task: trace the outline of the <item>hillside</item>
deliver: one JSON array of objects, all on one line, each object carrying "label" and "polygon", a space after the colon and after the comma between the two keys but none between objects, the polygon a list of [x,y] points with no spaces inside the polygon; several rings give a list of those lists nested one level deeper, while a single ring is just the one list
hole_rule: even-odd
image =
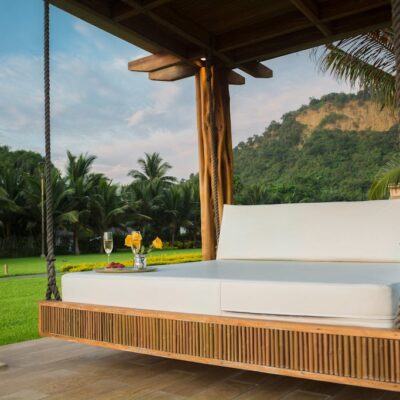
[{"label": "hillside", "polygon": [[381,167],[387,162],[398,149],[398,135],[394,117],[388,110],[381,110],[364,92],[356,94],[331,93],[319,99],[312,99],[309,104],[284,115],[280,123],[273,121],[261,135],[256,135],[239,144],[234,150],[235,188],[236,201],[242,203],[268,203],[357,200],[366,199],[366,195],[373,178]]}]

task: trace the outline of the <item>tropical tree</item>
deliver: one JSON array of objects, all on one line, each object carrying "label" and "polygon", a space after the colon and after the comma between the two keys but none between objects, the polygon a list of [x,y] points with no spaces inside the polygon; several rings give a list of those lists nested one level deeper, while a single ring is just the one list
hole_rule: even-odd
[{"label": "tropical tree", "polygon": [[112,227],[117,226],[123,219],[130,207],[128,203],[124,203],[120,195],[120,190],[118,186],[114,184],[109,179],[102,178],[94,189],[93,192],[91,202],[91,208],[94,231],[98,234],[101,239],[100,252],[103,252],[103,232],[107,231]]},{"label": "tropical tree", "polygon": [[173,246],[176,239],[176,235],[181,228],[190,229],[193,225],[193,215],[194,201],[192,188],[190,184],[182,183],[178,185],[172,185],[164,192],[163,199],[163,208],[169,229],[171,244]]},{"label": "tropical tree", "polygon": [[[59,170],[53,167],[52,172],[53,205],[54,221],[55,230],[64,230],[78,221],[78,212],[72,209],[71,198],[73,194],[73,190],[67,187],[66,180],[62,176]],[[25,194],[26,207],[29,211],[29,215],[32,217],[31,224],[35,224],[39,227],[41,220],[41,206],[42,201],[41,184],[40,179],[36,174],[27,178],[27,187]]]},{"label": "tropical tree", "polygon": [[369,190],[368,195],[369,199],[375,200],[378,199],[384,199],[389,197],[389,191],[391,185],[400,185],[400,155],[396,155],[380,170],[373,182]]},{"label": "tropical tree", "polygon": [[130,176],[136,181],[140,181],[142,182],[158,180],[166,184],[170,184],[176,181],[176,178],[172,176],[168,176],[167,173],[172,167],[169,163],[163,160],[159,153],[155,152],[156,153],[145,153],[145,158],[139,158],[138,163],[140,167],[140,170],[133,169],[127,174]]},{"label": "tropical tree", "polygon": [[66,181],[68,189],[72,190],[70,198],[72,207],[75,212],[76,220],[72,225],[75,254],[80,254],[79,243],[79,234],[83,231],[88,229],[87,223],[90,216],[91,199],[95,188],[103,178],[103,174],[97,174],[91,173],[92,165],[96,158],[97,157],[86,154],[82,154],[78,156],[74,156],[68,150],[67,155]]},{"label": "tropical tree", "polygon": [[353,87],[358,86],[362,89],[370,92],[375,99],[383,106],[394,108],[395,102],[395,61],[393,41],[393,31],[390,29],[382,29],[342,40],[333,44],[327,45],[321,48],[314,50],[312,54],[317,61],[319,67],[322,72],[330,72],[333,76],[339,80],[349,82]]},{"label": "tropical tree", "polygon": [[15,170],[11,168],[4,168],[0,173],[0,219],[2,227],[3,227],[4,235],[7,238],[17,231],[20,222],[20,217],[25,214],[24,203],[25,177],[19,173],[15,173]]}]

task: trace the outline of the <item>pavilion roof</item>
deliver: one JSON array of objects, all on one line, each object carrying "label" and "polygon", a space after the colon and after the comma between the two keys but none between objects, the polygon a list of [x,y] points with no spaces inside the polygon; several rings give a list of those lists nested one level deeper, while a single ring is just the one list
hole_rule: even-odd
[{"label": "pavilion roof", "polygon": [[212,54],[213,61],[229,68],[237,68],[254,76],[267,77],[268,73],[259,62],[376,29],[389,26],[391,22],[391,0],[50,0],[52,4],[86,21],[151,53],[172,56],[189,65],[196,65],[201,58]]}]

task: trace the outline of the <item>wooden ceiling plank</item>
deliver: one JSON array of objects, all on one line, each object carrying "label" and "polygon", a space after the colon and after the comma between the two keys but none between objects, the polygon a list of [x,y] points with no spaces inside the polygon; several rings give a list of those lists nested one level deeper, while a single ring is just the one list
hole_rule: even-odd
[{"label": "wooden ceiling plank", "polygon": [[296,36],[290,35],[276,39],[265,41],[243,49],[238,50],[230,57],[234,57],[237,63],[243,63],[255,60],[267,60],[295,52],[300,51],[360,34],[373,30],[385,28],[391,25],[391,21],[390,16],[391,12],[390,7],[379,12],[373,10],[367,15],[363,15],[349,18],[347,26],[341,26],[341,30],[328,37],[321,38],[316,30],[308,29],[301,32],[297,32]]},{"label": "wooden ceiling plank", "polygon": [[332,33],[326,24],[321,22],[318,15],[318,9],[316,4],[313,0],[309,0],[307,3],[305,0],[291,0],[291,3],[309,19],[325,36],[330,36]]},{"label": "wooden ceiling plank", "polygon": [[256,78],[272,78],[273,76],[273,71],[262,63],[255,61],[249,61],[251,62],[244,63],[240,65],[241,70]]},{"label": "wooden ceiling plank", "polygon": [[228,83],[231,85],[244,85],[245,83],[245,77],[244,77],[238,73],[232,70],[229,70],[228,73]]},{"label": "wooden ceiling plank", "polygon": [[184,64],[180,64],[173,66],[160,70],[155,71],[149,73],[149,79],[157,81],[174,81],[186,78],[195,75],[198,68]]},{"label": "wooden ceiling plank", "polygon": [[182,59],[171,54],[156,54],[137,59],[129,62],[128,65],[128,70],[138,72],[151,72],[155,71],[175,65],[182,62]]},{"label": "wooden ceiling plank", "polygon": [[270,19],[267,24],[266,21],[248,27],[237,29],[221,35],[216,38],[216,49],[219,51],[226,51],[231,50],[268,39],[307,28],[313,25],[305,16],[297,12],[294,12]]},{"label": "wooden ceiling plank", "polygon": [[357,14],[367,11],[380,8],[383,6],[390,4],[390,0],[347,0],[339,1],[335,0],[331,0],[320,4],[319,13],[320,21],[324,22],[328,22],[333,20],[351,16]]}]

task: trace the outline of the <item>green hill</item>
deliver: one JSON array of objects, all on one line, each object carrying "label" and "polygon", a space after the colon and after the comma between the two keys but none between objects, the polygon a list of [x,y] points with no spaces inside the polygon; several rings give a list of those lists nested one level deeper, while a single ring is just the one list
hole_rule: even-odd
[{"label": "green hill", "polygon": [[269,203],[362,200],[366,199],[368,189],[376,173],[398,150],[399,136],[394,117],[389,111],[380,109],[364,92],[356,94],[331,93],[319,99],[312,99],[309,104],[284,115],[281,122],[272,122],[261,135],[256,135],[241,143],[234,149],[235,193],[236,202],[246,204]]}]

